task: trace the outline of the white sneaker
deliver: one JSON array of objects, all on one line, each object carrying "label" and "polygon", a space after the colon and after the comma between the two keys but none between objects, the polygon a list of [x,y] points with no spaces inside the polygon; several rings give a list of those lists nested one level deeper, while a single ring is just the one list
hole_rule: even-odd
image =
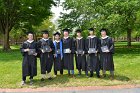
[{"label": "white sneaker", "polygon": [[54,77],[57,77],[57,75],[54,75]]},{"label": "white sneaker", "polygon": [[47,78],[51,78],[51,73],[48,73]]},{"label": "white sneaker", "polygon": [[21,84],[22,86],[25,85],[25,81],[22,81]]},{"label": "white sneaker", "polygon": [[34,84],[33,83],[33,79],[30,79],[30,85]]}]

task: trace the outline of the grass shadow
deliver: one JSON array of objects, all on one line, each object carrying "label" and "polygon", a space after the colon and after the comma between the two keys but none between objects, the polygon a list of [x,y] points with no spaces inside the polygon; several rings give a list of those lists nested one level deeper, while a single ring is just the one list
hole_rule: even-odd
[{"label": "grass shadow", "polygon": [[[55,85],[53,86],[59,86],[61,84],[67,84],[65,83],[69,82],[69,78],[68,75],[64,75],[66,74],[62,75],[58,75],[57,77],[53,77],[53,79],[51,80],[46,79],[43,81],[42,81],[39,79],[34,79],[34,86],[37,87],[51,86]],[[30,81],[26,82],[29,83],[29,82]]]},{"label": "grass shadow", "polygon": [[19,50],[20,49],[14,49],[12,50],[7,52],[5,51],[0,51],[0,62],[12,62],[22,60],[22,55]]},{"label": "grass shadow", "polygon": [[[130,78],[126,76],[120,75],[115,75],[113,80],[124,81],[130,81]],[[105,80],[110,80],[110,75],[108,73],[105,78],[101,78]]]},{"label": "grass shadow", "polygon": [[115,75],[115,80],[124,81],[130,81],[130,78],[122,75]]}]

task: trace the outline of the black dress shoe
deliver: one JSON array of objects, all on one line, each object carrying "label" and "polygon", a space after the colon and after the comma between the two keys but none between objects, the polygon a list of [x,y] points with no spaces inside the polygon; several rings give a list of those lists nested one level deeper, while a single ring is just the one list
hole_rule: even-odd
[{"label": "black dress shoe", "polygon": [[107,77],[106,76],[106,74],[103,74],[103,78]]},{"label": "black dress shoe", "polygon": [[110,78],[112,80],[114,80],[114,75],[111,75]]},{"label": "black dress shoe", "polygon": [[34,84],[33,83],[33,80],[31,78],[30,80],[30,85]]},{"label": "black dress shoe", "polygon": [[90,77],[93,77],[93,74],[90,74]]},{"label": "black dress shoe", "polygon": [[98,78],[101,78],[100,75],[97,75]]},{"label": "black dress shoe", "polygon": [[44,81],[46,79],[42,78],[41,77],[41,81]]},{"label": "black dress shoe", "polygon": [[48,80],[52,80],[52,77],[51,77],[49,78],[48,79]]}]

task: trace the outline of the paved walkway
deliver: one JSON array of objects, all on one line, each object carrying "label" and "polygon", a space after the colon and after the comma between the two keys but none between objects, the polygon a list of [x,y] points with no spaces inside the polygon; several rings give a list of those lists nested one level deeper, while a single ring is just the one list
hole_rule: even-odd
[{"label": "paved walkway", "polygon": [[[119,89],[105,90],[89,90],[75,91],[76,90],[68,91],[54,92],[46,92],[49,93],[140,93],[140,88],[132,88],[128,89]],[[47,93],[45,92],[34,92],[37,93]],[[30,93],[32,93],[31,91]]]},{"label": "paved walkway", "polygon": [[32,92],[37,93],[47,93],[45,92],[50,93],[140,93],[140,85],[119,85],[117,86],[95,86],[79,87],[74,87],[58,88],[47,88],[45,87],[33,89],[32,88],[28,88],[14,89],[0,89],[0,93],[9,93],[9,92],[13,93],[17,92],[18,93],[26,93],[24,92],[29,93],[34,93]]}]

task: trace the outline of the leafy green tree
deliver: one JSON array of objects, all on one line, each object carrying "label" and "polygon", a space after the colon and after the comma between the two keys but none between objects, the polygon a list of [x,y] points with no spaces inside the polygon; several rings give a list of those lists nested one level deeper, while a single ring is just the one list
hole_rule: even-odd
[{"label": "leafy green tree", "polygon": [[11,36],[9,37],[14,39],[14,42],[17,46],[18,42],[17,41],[24,36],[26,36],[24,32],[23,33],[22,29],[12,29],[12,31],[11,31],[9,36]]},{"label": "leafy green tree", "polygon": [[32,25],[39,25],[44,19],[45,18],[46,18],[51,15],[51,13],[50,9],[53,4],[55,4],[53,0],[0,0],[0,32],[2,33],[3,37],[3,49],[6,50],[10,49],[9,40],[9,33],[13,27],[21,27],[22,24],[22,26],[24,25],[28,25],[26,26],[32,27]]},{"label": "leafy green tree", "polygon": [[139,18],[140,12],[140,0],[65,0],[65,1],[63,4],[65,10],[69,10],[71,12],[69,13],[63,13],[61,19],[59,20],[60,24],[59,26],[62,27],[66,27],[70,26],[71,28],[75,27],[79,27],[85,29],[89,28],[90,27],[96,27],[97,32],[98,31],[103,27],[105,27],[109,29],[109,34],[115,37],[117,37],[126,32],[127,34],[128,47],[129,46],[131,46],[131,38],[132,32],[137,30],[139,28],[140,24],[140,16]]},{"label": "leafy green tree", "polygon": [[35,30],[33,31],[36,31],[36,33],[39,37],[40,35],[40,34],[42,30],[46,30],[46,28],[49,32],[50,37],[52,37],[54,31],[56,31],[56,28],[52,21],[51,22],[52,16],[48,17],[50,18],[44,19],[44,20],[41,24],[37,26],[35,26],[31,27]]}]

